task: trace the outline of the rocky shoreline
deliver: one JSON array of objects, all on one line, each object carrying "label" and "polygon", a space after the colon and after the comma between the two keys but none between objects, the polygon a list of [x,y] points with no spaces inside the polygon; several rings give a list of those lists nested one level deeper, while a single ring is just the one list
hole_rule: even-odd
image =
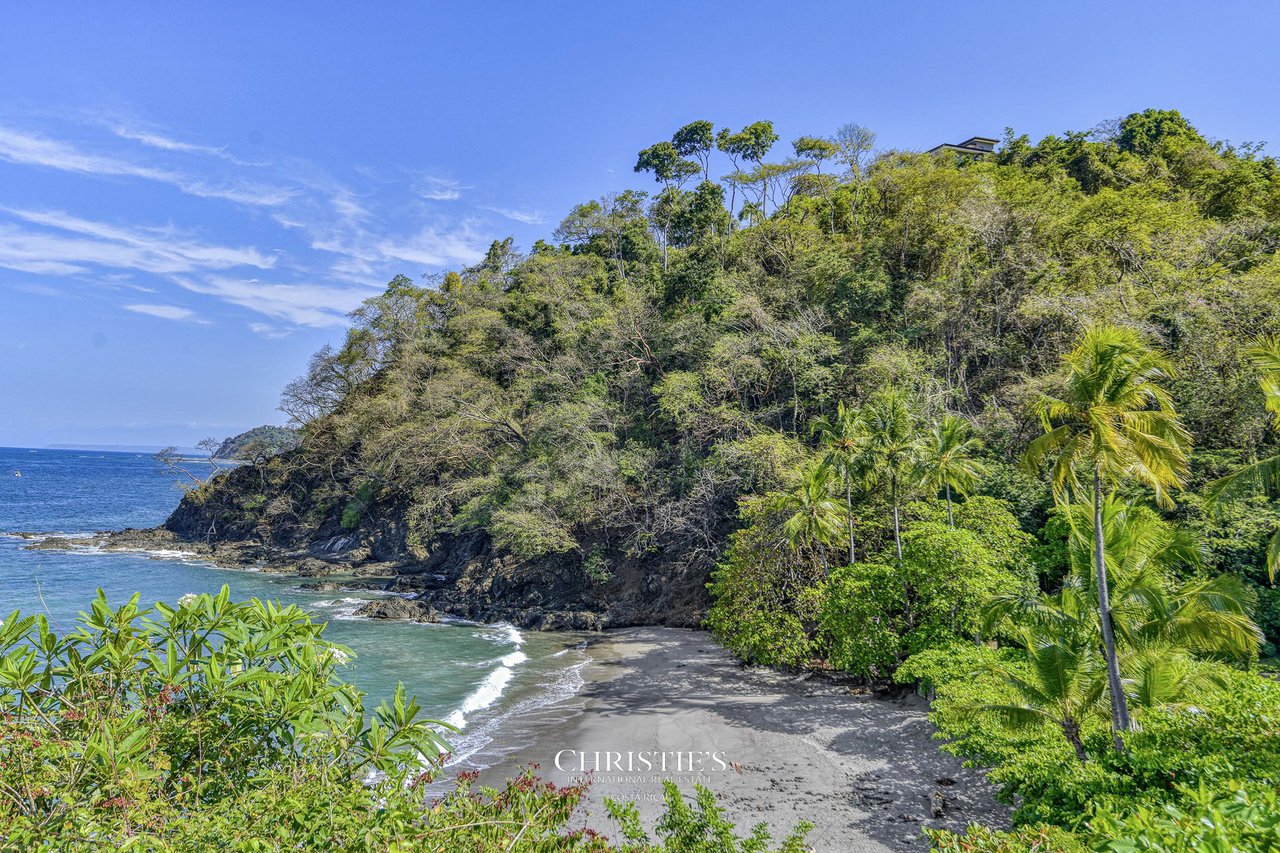
[{"label": "rocky shoreline", "polygon": [[27,541],[25,547],[32,550],[93,550],[171,555],[179,552],[224,568],[319,579],[301,584],[303,588],[320,591],[367,590],[395,593],[397,597],[373,600],[356,613],[366,618],[420,622],[439,622],[448,617],[486,623],[505,621],[521,628],[537,630],[597,631],[616,626],[603,614],[594,611],[532,606],[517,607],[498,602],[486,591],[443,572],[431,571],[431,562],[376,560],[368,548],[310,548],[303,550],[283,550],[252,541],[203,541],[191,539],[164,528],[103,531],[81,537],[33,532],[15,532],[7,535]]}]

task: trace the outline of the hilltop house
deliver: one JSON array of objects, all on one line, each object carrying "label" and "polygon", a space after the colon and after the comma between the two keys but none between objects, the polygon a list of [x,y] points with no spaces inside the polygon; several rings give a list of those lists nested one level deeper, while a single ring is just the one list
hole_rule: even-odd
[{"label": "hilltop house", "polygon": [[942,152],[965,155],[978,156],[983,156],[993,153],[994,147],[998,143],[997,139],[975,136],[957,144],[942,144],[930,149],[928,153],[937,153]]}]

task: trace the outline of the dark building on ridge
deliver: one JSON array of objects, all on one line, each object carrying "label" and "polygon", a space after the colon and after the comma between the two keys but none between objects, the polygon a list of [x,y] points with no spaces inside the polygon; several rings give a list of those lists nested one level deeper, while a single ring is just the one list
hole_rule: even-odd
[{"label": "dark building on ridge", "polygon": [[942,144],[930,149],[928,153],[936,153],[943,152],[963,155],[982,156],[992,154],[995,146],[999,140],[991,138],[974,136],[958,144]]}]

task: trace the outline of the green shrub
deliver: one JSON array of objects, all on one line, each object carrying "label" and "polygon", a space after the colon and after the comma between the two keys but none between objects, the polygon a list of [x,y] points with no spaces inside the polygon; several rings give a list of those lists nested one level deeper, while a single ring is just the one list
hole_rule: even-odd
[{"label": "green shrub", "polygon": [[836,569],[821,590],[820,631],[833,666],[866,677],[889,677],[907,656],[935,646],[948,646],[959,639],[976,637],[984,604],[994,595],[1015,591],[1025,585],[982,541],[977,533],[930,520],[912,524],[903,536],[904,560],[901,568],[881,563],[864,563]]},{"label": "green shrub", "polygon": [[783,522],[765,500],[754,498],[743,501],[741,511],[744,527],[732,535],[725,557],[713,573],[709,587],[714,601],[706,623],[718,640],[737,656],[750,663],[774,665],[800,665],[824,651],[815,642],[819,600],[818,587],[822,580],[822,569],[798,555],[779,534]]},{"label": "green shrub", "polygon": [[[139,609],[136,596],[119,609],[110,608],[101,592],[73,632],[58,636],[43,618],[11,614],[0,626],[0,850],[93,853],[105,849],[164,851],[230,850],[251,853],[286,850],[401,851],[512,851],[516,853],[702,853],[765,853],[771,843],[762,826],[739,839],[709,790],[697,788],[690,806],[673,784],[666,787],[666,813],[657,821],[657,842],[644,837],[634,805],[608,804],[624,828],[625,844],[616,848],[592,830],[567,828],[587,788],[582,784],[559,787],[524,771],[497,788],[475,786],[476,772],[463,773],[441,796],[428,802],[424,784],[439,777],[445,724],[419,718],[419,706],[398,687],[392,700],[366,715],[362,694],[336,676],[351,652],[322,638],[323,629],[298,608],[256,601],[233,603],[225,586],[218,595],[187,595],[175,606],[157,604],[153,612]],[[803,824],[777,850],[799,853],[807,827]]]},{"label": "green shrub", "polygon": [[378,493],[378,488],[376,483],[370,481],[360,484],[353,496],[345,503],[340,522],[343,529],[350,530],[357,527],[367,511],[372,505]]},{"label": "green shrub", "polygon": [[912,634],[909,646],[912,653],[955,637],[975,637],[980,626],[982,609],[992,597],[1017,591],[1022,585],[1004,564],[1004,556],[987,548],[978,534],[964,529],[952,529],[941,523],[923,523],[911,526],[903,536],[905,585],[912,599],[908,621]]},{"label": "green shrub", "polygon": [[225,586],[218,595],[187,595],[175,606],[157,604],[154,613],[138,608],[138,596],[113,610],[101,592],[75,630],[62,636],[50,630],[47,619],[10,614],[0,629],[0,835],[20,844],[89,837],[123,839],[157,827],[160,834],[187,812],[211,807],[287,777],[324,770],[326,779],[339,789],[374,772],[396,781],[424,755],[429,762],[448,748],[440,733],[445,724],[419,719],[419,706],[398,687],[392,701],[366,715],[362,694],[336,676],[351,651],[322,639],[323,629],[298,608],[257,601],[233,603]]},{"label": "green shrub", "polygon": [[1137,853],[1142,850],[1157,853],[1207,853],[1245,851],[1252,853],[1273,853],[1280,850],[1280,796],[1274,788],[1268,789],[1257,786],[1232,785],[1217,793],[1203,786],[1196,789],[1185,789],[1177,805],[1166,804],[1159,808],[1143,807],[1122,817],[1105,810],[1095,814],[1088,825],[1096,850],[1117,853]]},{"label": "green shrub", "polygon": [[[769,850],[772,841],[765,822],[756,823],[749,836],[741,837],[735,833],[733,824],[727,821],[712,791],[695,783],[695,793],[690,805],[674,783],[668,780],[663,782],[665,813],[654,828],[660,841],[655,843],[641,826],[638,811],[634,804],[624,804],[606,798],[606,808],[612,818],[618,822],[626,851],[661,853],[762,853]],[[813,825],[802,821],[783,841],[778,853],[801,853],[809,849],[803,840]]]},{"label": "green shrub", "polygon": [[876,563],[861,563],[854,566],[837,568],[822,589],[820,619],[821,631],[829,648],[828,659],[833,667],[872,678],[880,678],[890,676],[900,661],[907,643],[903,635],[904,590],[900,573],[892,567]]},{"label": "green shrub", "polygon": [[946,853],[1085,853],[1089,848],[1075,835],[1056,827],[1042,826],[1031,828],[1023,828],[1008,832],[994,830],[980,825],[971,825],[964,834],[938,829],[924,829],[934,849]]},{"label": "green shrub", "polygon": [[[1037,540],[1022,529],[1008,501],[979,494],[954,505],[953,514],[956,527],[973,533],[983,545],[1005,569],[1015,576],[1029,583],[1035,581],[1035,564],[1032,557]],[[918,520],[942,524],[947,521],[945,505],[937,500],[911,503],[907,512]]]},{"label": "green shrub", "polygon": [[938,691],[931,718],[947,742],[944,748],[989,771],[988,778],[1002,787],[998,798],[1018,805],[1013,818],[1022,825],[1045,823],[1081,829],[1092,813],[1125,816],[1141,808],[1158,809],[1167,804],[1181,808],[1189,790],[1203,788],[1218,795],[1230,791],[1242,779],[1263,787],[1280,787],[1280,684],[1248,672],[1238,672],[1217,664],[1215,674],[1224,686],[1205,692],[1193,706],[1135,709],[1139,729],[1125,735],[1125,753],[1110,749],[1110,732],[1105,715],[1087,720],[1083,735],[1091,760],[1081,765],[1055,726],[1009,730],[995,714],[974,712],[979,706],[1006,703],[1016,698],[1006,682],[985,669],[983,658],[1001,660],[1007,668],[1018,664],[1010,651],[985,650],[965,659],[954,649],[935,649],[909,659],[898,672],[899,681],[927,680]]}]

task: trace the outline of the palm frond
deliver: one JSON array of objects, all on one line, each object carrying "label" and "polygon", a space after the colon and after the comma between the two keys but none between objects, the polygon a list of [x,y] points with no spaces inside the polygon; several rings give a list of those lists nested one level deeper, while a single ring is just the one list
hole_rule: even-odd
[{"label": "palm frond", "polygon": [[1268,491],[1270,486],[1280,483],[1280,454],[1244,466],[1233,472],[1208,484],[1205,490],[1206,498],[1213,504],[1246,496],[1253,493]]},{"label": "palm frond", "polygon": [[1047,722],[1056,722],[1055,717],[1044,710],[1029,705],[1007,704],[983,704],[974,709],[996,714],[1010,729],[1023,729]]},{"label": "palm frond", "polygon": [[1264,395],[1266,410],[1274,414],[1276,428],[1280,430],[1280,335],[1272,335],[1259,338],[1245,350],[1245,355],[1259,372],[1259,385]]}]

